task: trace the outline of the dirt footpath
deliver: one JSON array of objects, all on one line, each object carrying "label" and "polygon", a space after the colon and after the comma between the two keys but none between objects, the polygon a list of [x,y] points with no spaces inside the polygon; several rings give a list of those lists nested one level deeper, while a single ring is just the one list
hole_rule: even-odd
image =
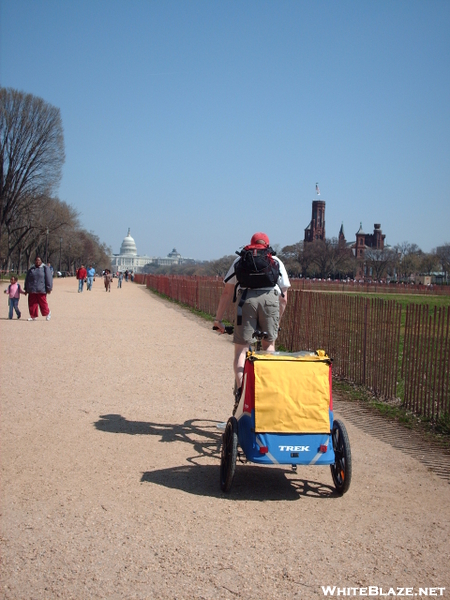
[{"label": "dirt footpath", "polygon": [[9,600],[90,599],[265,599],[324,598],[323,585],[357,589],[345,595],[360,595],[362,587],[376,586],[392,596],[401,588],[446,588],[442,597],[450,597],[450,497],[448,456],[443,456],[361,408],[335,399],[335,412],[347,425],[353,457],[353,479],[349,492],[341,498],[335,495],[329,467],[299,467],[297,474],[288,469],[238,465],[231,494],[224,496],[219,487],[220,422],[228,418],[232,404],[232,343],[191,314],[151,295],[145,288],[128,282],[106,294],[98,279],[92,292],[77,293],[76,279],[57,280],[49,301],[53,319],[27,323],[26,299],[21,298],[22,320],[7,321],[6,299],[1,316],[1,542],[2,564],[1,597]]}]

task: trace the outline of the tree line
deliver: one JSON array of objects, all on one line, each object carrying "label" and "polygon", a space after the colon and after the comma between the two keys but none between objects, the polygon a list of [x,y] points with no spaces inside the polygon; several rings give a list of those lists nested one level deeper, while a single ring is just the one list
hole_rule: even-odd
[{"label": "tree line", "polygon": [[[430,253],[423,252],[417,245],[407,242],[380,250],[374,249],[366,249],[364,259],[356,258],[348,246],[340,242],[335,238],[308,242],[300,241],[294,244],[275,248],[277,255],[284,263],[290,277],[333,279],[354,279],[361,270],[365,273],[365,277],[376,281],[389,279],[399,281],[407,281],[415,274],[428,274],[434,272],[443,272],[446,280],[450,272],[450,244],[448,243]],[[149,273],[224,277],[237,255],[228,255],[215,260],[198,263],[167,266],[163,265],[159,266],[148,265],[145,271]]]},{"label": "tree line", "polygon": [[386,280],[407,281],[414,275],[423,275],[435,272],[442,272],[446,274],[450,272],[450,243],[427,253],[423,252],[416,244],[406,242],[382,249],[366,248],[362,258],[354,256],[352,250],[345,244],[340,243],[336,238],[308,242],[301,242],[282,248],[280,256],[284,261],[288,271],[293,276],[328,279],[342,279],[349,278],[354,279],[358,273],[364,273],[364,278],[376,281]]},{"label": "tree line", "polygon": [[0,267],[2,271],[15,271],[20,273],[28,268],[37,254],[46,262],[51,262],[56,270],[72,272],[82,263],[91,263],[102,269],[110,265],[111,250],[93,233],[81,228],[78,211],[55,196],[60,183],[65,156],[63,129],[60,110],[36,96],[9,88],[0,87]]}]

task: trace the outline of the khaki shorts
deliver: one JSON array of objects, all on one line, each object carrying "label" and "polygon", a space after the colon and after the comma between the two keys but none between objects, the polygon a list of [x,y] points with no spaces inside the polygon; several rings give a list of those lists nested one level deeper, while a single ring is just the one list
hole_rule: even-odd
[{"label": "khaki shorts", "polygon": [[[279,291],[275,289],[268,290],[248,289],[246,299],[242,307],[242,325],[238,326],[235,323],[233,343],[242,345],[254,343],[253,334],[257,329],[268,333],[267,341],[274,342],[278,336],[279,322]],[[238,290],[236,305],[238,305],[241,298],[242,290]]]}]

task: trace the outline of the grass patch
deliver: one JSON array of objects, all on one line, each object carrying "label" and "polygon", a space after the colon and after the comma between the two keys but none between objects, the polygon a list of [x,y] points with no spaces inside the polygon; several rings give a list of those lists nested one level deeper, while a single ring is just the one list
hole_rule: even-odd
[{"label": "grass patch", "polygon": [[389,401],[383,401],[376,397],[367,389],[361,386],[343,380],[333,379],[333,389],[346,401],[362,403],[364,406],[390,420],[396,422],[409,429],[416,431],[428,439],[436,443],[441,447],[450,451],[450,415],[446,414],[435,421],[422,417],[417,416],[402,406],[400,399]]}]

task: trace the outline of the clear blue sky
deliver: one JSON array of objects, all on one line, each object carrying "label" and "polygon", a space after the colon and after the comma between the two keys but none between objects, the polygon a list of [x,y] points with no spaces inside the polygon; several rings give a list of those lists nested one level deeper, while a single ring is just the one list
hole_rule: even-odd
[{"label": "clear blue sky", "polygon": [[60,108],[64,126],[66,157],[59,197],[80,211],[82,224],[117,252],[129,226],[140,254],[164,256],[174,247],[184,256],[207,260],[230,254],[247,242],[254,231],[267,231],[272,243],[283,246],[302,240],[310,219],[317,181],[326,204],[326,237],[336,236],[343,221],[347,240],[352,240],[361,223],[367,233],[379,222],[389,245],[409,241],[427,251],[450,240],[450,2],[446,0],[351,0],[222,0],[0,0],[0,84],[37,95]]}]

